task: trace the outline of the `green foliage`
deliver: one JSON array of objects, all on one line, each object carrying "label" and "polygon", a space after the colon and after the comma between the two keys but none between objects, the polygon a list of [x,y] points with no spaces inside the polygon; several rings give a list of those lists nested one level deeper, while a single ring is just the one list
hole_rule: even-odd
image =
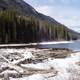
[{"label": "green foliage", "polygon": [[54,24],[49,23],[46,21],[42,21],[36,18],[37,17],[29,16],[21,16],[17,15],[15,11],[1,11],[0,14],[0,43],[24,43],[33,42],[37,42],[45,40],[46,41],[51,40],[49,41],[56,40],[68,40],[73,39],[73,37],[66,29],[63,25],[57,24],[56,23]]}]

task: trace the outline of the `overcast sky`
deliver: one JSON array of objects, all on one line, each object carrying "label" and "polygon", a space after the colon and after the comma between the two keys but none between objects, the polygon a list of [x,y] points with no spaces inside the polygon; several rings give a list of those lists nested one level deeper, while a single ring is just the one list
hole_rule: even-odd
[{"label": "overcast sky", "polygon": [[49,16],[53,17],[55,19],[65,25],[68,26],[68,27],[80,32],[80,0],[25,0],[25,1],[35,8],[37,11]]}]

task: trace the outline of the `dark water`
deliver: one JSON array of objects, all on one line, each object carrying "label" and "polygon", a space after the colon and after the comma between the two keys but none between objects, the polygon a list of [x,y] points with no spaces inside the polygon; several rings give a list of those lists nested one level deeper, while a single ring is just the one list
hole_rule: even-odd
[{"label": "dark water", "polygon": [[37,46],[40,48],[65,48],[70,49],[76,51],[80,51],[80,41],[75,41],[72,43],[66,43],[54,44],[48,44],[44,45],[46,44],[42,45]]}]

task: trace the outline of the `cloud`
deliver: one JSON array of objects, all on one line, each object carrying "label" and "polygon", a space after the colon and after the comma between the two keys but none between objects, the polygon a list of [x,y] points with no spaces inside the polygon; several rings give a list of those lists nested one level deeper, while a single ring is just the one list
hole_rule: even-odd
[{"label": "cloud", "polygon": [[71,9],[67,8],[63,8],[57,7],[56,8],[52,6],[38,6],[36,9],[40,12],[52,17],[61,23],[65,25],[74,30],[79,31],[80,31],[80,27],[77,26],[80,26],[80,11],[76,9],[72,9],[71,7]]},{"label": "cloud", "polygon": [[[53,17],[55,19],[65,25],[69,27],[70,28],[74,29],[75,31],[75,29],[80,31],[79,29],[80,27],[77,26],[80,26],[80,9],[79,11],[80,7],[80,0],[24,0],[33,6],[37,11],[49,16]],[[78,27],[75,27],[76,26]]]},{"label": "cloud", "polygon": [[52,16],[54,19],[54,17],[68,19],[75,20],[79,20],[80,15],[80,11],[79,10],[67,7],[63,8],[64,7],[54,6],[50,6],[46,5],[44,6],[39,6],[36,8],[37,10],[38,11],[45,14],[49,16]]}]

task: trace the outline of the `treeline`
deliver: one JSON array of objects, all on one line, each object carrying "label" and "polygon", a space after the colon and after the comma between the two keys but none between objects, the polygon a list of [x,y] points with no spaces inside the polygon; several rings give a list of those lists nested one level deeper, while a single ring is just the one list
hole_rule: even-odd
[{"label": "treeline", "polygon": [[[65,25],[58,24],[54,23],[56,24],[51,24],[46,21],[42,21],[36,18],[37,17],[29,16],[22,16],[15,13],[17,12],[13,11],[1,11],[0,14],[0,43],[22,43],[35,42],[46,41],[61,40],[69,40],[73,39],[73,35],[63,26]],[[75,38],[76,40],[76,37]]]}]

